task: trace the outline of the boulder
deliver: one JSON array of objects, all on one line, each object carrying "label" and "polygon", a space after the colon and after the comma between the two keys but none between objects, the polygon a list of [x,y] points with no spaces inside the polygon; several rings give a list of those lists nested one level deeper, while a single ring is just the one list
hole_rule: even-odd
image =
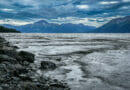
[{"label": "boulder", "polygon": [[28,52],[22,51],[20,51],[19,54],[20,58],[21,56],[22,61],[26,61],[32,63],[33,63],[35,58],[34,54]]},{"label": "boulder", "polygon": [[55,63],[48,61],[42,61],[41,64],[41,69],[46,70],[46,69],[49,70],[47,69],[52,70],[56,69],[56,67],[57,67]]}]

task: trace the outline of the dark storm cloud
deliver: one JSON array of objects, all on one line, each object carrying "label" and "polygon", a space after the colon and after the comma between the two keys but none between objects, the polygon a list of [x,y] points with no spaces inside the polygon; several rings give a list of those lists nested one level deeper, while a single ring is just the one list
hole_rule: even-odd
[{"label": "dark storm cloud", "polygon": [[[55,19],[61,17],[59,18],[73,17],[84,18],[88,18],[109,17],[120,16],[124,16],[129,15],[130,9],[130,0],[0,0],[0,18],[3,19],[9,18],[10,19],[30,19],[30,18],[34,19],[38,18],[51,19]],[[98,20],[97,20],[97,22],[102,22]],[[106,21],[105,19],[104,21]]]}]

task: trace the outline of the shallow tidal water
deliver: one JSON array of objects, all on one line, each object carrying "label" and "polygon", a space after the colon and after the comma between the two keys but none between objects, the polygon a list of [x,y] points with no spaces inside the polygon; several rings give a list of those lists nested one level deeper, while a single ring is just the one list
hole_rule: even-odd
[{"label": "shallow tidal water", "polygon": [[[3,37],[13,45],[19,46],[18,50],[22,50],[30,52],[35,54],[36,56],[36,60],[34,66],[34,68],[38,70],[37,71],[36,75],[42,75],[68,83],[68,84],[72,90],[130,90],[130,34],[49,34],[33,33],[35,34],[29,33],[22,33],[12,34],[7,33],[3,34],[0,34]],[[50,61],[55,62],[58,68],[54,70],[42,71],[39,69],[41,60],[42,61]]]}]

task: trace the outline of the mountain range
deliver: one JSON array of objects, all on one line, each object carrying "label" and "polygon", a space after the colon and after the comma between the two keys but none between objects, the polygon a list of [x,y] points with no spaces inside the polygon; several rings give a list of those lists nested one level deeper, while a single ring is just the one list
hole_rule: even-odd
[{"label": "mountain range", "polygon": [[83,33],[94,30],[96,27],[83,25],[84,24],[74,24],[70,23],[62,24],[48,23],[48,22],[44,20],[41,20],[32,24],[23,25],[19,26],[15,26],[6,24],[2,25],[9,28],[13,28],[22,32],[29,33]]},{"label": "mountain range", "polygon": [[97,28],[93,26],[88,26],[81,24],[76,24],[68,23],[64,24],[48,23],[47,21],[43,20],[41,20],[32,24],[23,25],[19,26],[15,26],[6,24],[2,25],[9,28],[12,28],[25,33],[130,33],[130,16],[125,16],[127,17],[113,19],[104,25],[98,28]]},{"label": "mountain range", "polygon": [[121,18],[113,19],[104,25],[98,28],[91,32],[98,33],[130,33],[130,16],[128,16]]}]

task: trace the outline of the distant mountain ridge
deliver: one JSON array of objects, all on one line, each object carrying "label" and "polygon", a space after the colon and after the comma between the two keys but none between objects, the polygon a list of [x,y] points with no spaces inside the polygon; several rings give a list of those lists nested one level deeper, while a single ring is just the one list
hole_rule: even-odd
[{"label": "distant mountain ridge", "polygon": [[130,33],[130,16],[128,16],[121,18],[113,19],[104,25],[98,28],[93,31],[95,33]]},{"label": "distant mountain ridge", "polygon": [[107,23],[102,26],[98,28],[97,28],[93,26],[88,26],[81,24],[74,24],[70,23],[60,24],[61,25],[54,23],[48,23],[47,21],[43,20],[41,20],[32,24],[30,24],[19,26],[15,26],[6,24],[2,25],[9,28],[12,28],[22,32],[29,33],[130,33],[130,16],[125,16],[127,17],[113,19]]},{"label": "distant mountain ridge", "polygon": [[29,33],[83,33],[91,31],[95,29],[97,27],[92,26],[88,26],[81,24],[71,24],[73,23],[59,24],[61,25],[54,23],[48,23],[48,22],[44,20],[41,20],[32,24],[29,24],[20,26],[16,26],[5,24],[3,25],[9,28],[13,28],[22,32]]}]

